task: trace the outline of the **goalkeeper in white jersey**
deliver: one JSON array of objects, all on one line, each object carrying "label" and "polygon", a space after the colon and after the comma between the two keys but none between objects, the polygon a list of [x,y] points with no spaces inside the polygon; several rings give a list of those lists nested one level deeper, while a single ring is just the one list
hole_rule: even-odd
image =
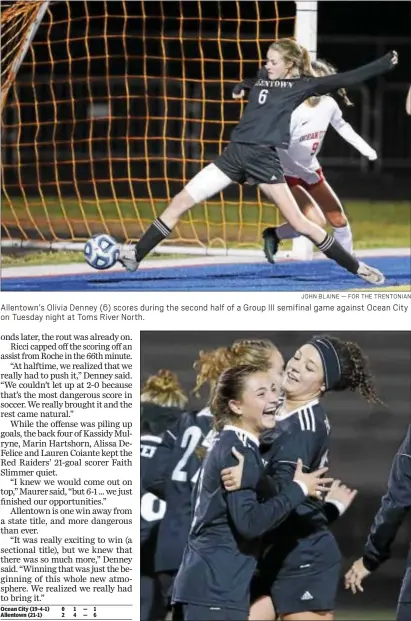
[{"label": "goalkeeper in white jersey", "polygon": [[[335,99],[328,95],[317,97],[311,97],[301,104],[292,114],[290,128],[291,141],[287,150],[277,149],[286,180],[301,210],[305,216],[320,226],[324,226],[327,220],[334,230],[334,236],[346,250],[352,254],[353,250],[353,242],[351,228],[340,200],[326,180],[317,157],[321,149],[325,135],[330,124],[345,140],[371,161],[377,159],[377,153],[344,119],[341,109]],[[263,233],[265,255],[269,262],[274,263],[274,256],[281,240],[294,238],[299,235],[290,224],[286,223],[277,227],[267,228]],[[336,73],[336,68],[323,60],[316,60],[311,65],[317,77]],[[346,106],[353,105],[347,96],[345,89],[340,89],[338,93]]]}]

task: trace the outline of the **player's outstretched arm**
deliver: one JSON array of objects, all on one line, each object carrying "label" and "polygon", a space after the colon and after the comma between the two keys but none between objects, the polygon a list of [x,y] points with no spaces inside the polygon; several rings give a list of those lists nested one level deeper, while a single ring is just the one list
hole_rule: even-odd
[{"label": "player's outstretched arm", "polygon": [[334,113],[331,119],[331,124],[340,136],[360,152],[365,157],[372,161],[377,159],[377,153],[353,128],[342,116],[342,111],[336,102]]},{"label": "player's outstretched arm", "polygon": [[399,528],[411,507],[411,425],[406,436],[394,459],[388,482],[388,490],[382,499],[380,508],[374,519],[364,551],[363,557],[357,560],[345,576],[345,583],[346,589],[350,589],[355,593],[357,589],[362,591],[361,583],[363,579],[378,568],[390,555],[391,547]]},{"label": "player's outstretched arm", "polygon": [[307,80],[310,86],[308,90],[309,94],[316,94],[321,95],[340,88],[350,86],[367,80],[387,72],[394,68],[398,63],[398,55],[396,51],[391,51],[384,56],[373,62],[359,67],[350,71],[328,75],[323,77],[311,78]]}]

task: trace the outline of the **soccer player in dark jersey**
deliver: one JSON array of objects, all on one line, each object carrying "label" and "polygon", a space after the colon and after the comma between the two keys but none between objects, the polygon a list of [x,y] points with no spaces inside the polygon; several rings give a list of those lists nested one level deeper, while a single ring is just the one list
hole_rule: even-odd
[{"label": "soccer player in dark jersey", "polygon": [[165,617],[166,611],[161,596],[161,584],[155,572],[154,558],[159,545],[159,527],[166,511],[166,502],[151,492],[144,486],[144,480],[152,469],[156,453],[162,441],[161,437],[167,428],[175,425],[181,414],[181,408],[186,403],[187,399],[180,386],[176,375],[166,370],[160,370],[157,374],[148,378],[141,390],[140,425],[141,430],[140,445],[140,529],[141,563],[140,594],[141,617],[142,621],[157,621]]},{"label": "soccer player in dark jersey", "polygon": [[[196,486],[194,514],[188,541],[180,568],[174,583],[173,600],[183,612],[184,621],[244,620],[248,619],[249,601],[249,584],[255,567],[258,548],[258,538],[267,530],[276,526],[296,507],[305,500],[307,493],[315,494],[317,489],[322,489],[331,479],[321,479],[326,467],[312,474],[303,474],[300,461],[291,479],[281,493],[264,503],[258,503],[256,488],[263,466],[258,450],[258,436],[262,431],[275,425],[274,411],[277,405],[276,395],[271,389],[271,381],[265,371],[248,365],[227,369],[219,378],[213,393],[210,407],[215,419],[215,426],[219,433],[214,437],[212,446],[206,457]],[[225,493],[220,477],[222,467],[233,464],[233,447],[241,450],[244,455],[244,489],[229,493]]]},{"label": "soccer player in dark jersey", "polygon": [[250,89],[247,106],[238,124],[231,134],[231,141],[220,156],[196,175],[145,232],[138,243],[121,251],[119,260],[127,270],[134,272],[147,254],[162,241],[168,237],[181,216],[196,204],[208,199],[234,182],[256,185],[276,204],[283,216],[298,233],[307,237],[327,256],[349,271],[374,284],[382,284],[385,280],[380,272],[362,263],[343,249],[339,243],[322,228],[310,221],[302,214],[285,181],[276,148],[287,149],[289,145],[291,113],[308,97],[322,94],[363,81],[386,72],[393,68],[398,62],[397,52],[390,52],[378,60],[348,72],[322,77],[313,77],[309,53],[292,39],[282,39],[272,44],[268,50],[266,66],[260,72],[256,79],[243,81],[242,87]]},{"label": "soccer player in dark jersey", "polygon": [[[207,407],[199,412],[184,412],[180,417],[177,425],[165,432],[162,448],[169,451],[168,470],[164,483],[164,495],[167,505],[166,513],[159,527],[158,540],[155,557],[155,568],[161,584],[162,594],[165,606],[169,608],[173,582],[181,562],[185,546],[187,542],[192,516],[192,495],[194,487],[199,475],[202,460],[198,453],[199,447],[206,446],[212,425],[212,416]],[[159,457],[164,458],[164,452],[159,452]],[[146,483],[149,488],[149,482],[146,478]]]},{"label": "soccer player in dark jersey", "polygon": [[[345,576],[345,585],[347,589],[351,588],[352,592],[363,591],[362,582],[370,573],[376,570],[383,562],[389,558],[392,544],[401,525],[406,516],[411,510],[411,424],[405,438],[394,457],[388,481],[388,489],[382,499],[380,508],[375,516],[362,557],[355,562]],[[410,547],[406,571],[399,598],[396,617],[396,621],[409,621],[411,617],[411,545]]]},{"label": "soccer player in dark jersey", "polygon": [[[264,437],[266,451],[261,453],[269,476],[261,492],[267,495],[280,491],[290,482],[297,458],[302,457],[304,470],[309,471],[328,464],[330,423],[319,401],[326,391],[335,390],[356,389],[371,402],[378,401],[367,361],[358,345],[329,336],[314,337],[297,351],[286,366],[283,385],[284,393],[284,402],[276,416],[276,427],[270,438]],[[337,544],[328,528],[329,513],[322,500],[309,498],[296,509],[273,533],[266,536],[259,564],[259,575],[253,586],[256,599],[250,610],[250,620],[274,620],[277,615],[286,621],[301,621],[305,619],[320,619],[329,621],[333,619],[334,602],[340,573],[340,552]],[[328,501],[335,502],[338,514],[344,512],[355,496],[355,491],[341,489],[341,496],[327,497]],[[230,477],[236,468],[223,472],[227,489],[234,489]]]}]

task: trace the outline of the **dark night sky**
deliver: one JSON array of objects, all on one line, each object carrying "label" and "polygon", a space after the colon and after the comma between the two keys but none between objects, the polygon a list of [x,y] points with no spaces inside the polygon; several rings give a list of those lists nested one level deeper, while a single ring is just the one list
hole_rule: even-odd
[{"label": "dark night sky", "polygon": [[[183,39],[188,35],[197,40],[200,31],[203,37],[212,36],[219,30],[221,35],[235,40],[237,32],[242,39],[250,37],[255,39],[257,30],[259,39],[267,41],[274,35],[275,4],[273,0],[263,0],[257,3],[253,0],[225,0],[221,2],[214,0],[167,0],[160,2],[153,0],[142,2],[138,0],[110,0],[106,2],[95,0],[84,3],[74,0],[70,2],[53,2],[51,6],[54,20],[53,33],[58,38],[58,30],[66,28],[69,11],[71,17],[70,30],[72,36],[79,35],[80,42],[85,21],[84,4],[88,5],[86,13],[97,18],[90,21],[90,26],[97,35],[104,27],[104,21],[99,19],[106,11],[110,16],[110,31],[121,35],[124,25],[124,6],[127,13],[127,31],[131,38],[130,54],[137,53],[143,29],[152,41],[158,41],[160,33],[177,35],[176,40],[178,48],[178,32],[183,23]],[[332,36],[399,37],[411,40],[411,1],[350,1],[319,0],[318,5],[318,52],[343,70],[368,62],[392,48],[397,49],[400,55],[400,66],[388,79],[405,83],[410,81],[411,69],[410,44],[395,44],[387,41],[379,48],[371,44],[345,45],[332,41]],[[291,18],[295,13],[295,2],[282,0],[276,4],[281,17]],[[279,36],[288,36],[292,33],[293,19],[282,20]],[[238,56],[238,50],[232,56],[228,50],[230,44],[224,44],[224,58],[235,60]],[[37,40],[47,33],[46,19],[36,36]],[[200,11],[203,18],[201,28],[197,19]],[[76,56],[76,47],[73,43],[72,52]],[[257,10],[261,19],[257,26]],[[245,52],[253,56],[255,52]],[[94,39],[93,46],[98,46]]]},{"label": "dark night sky", "polygon": [[[319,0],[318,5],[318,29],[320,35],[343,34],[377,36],[411,36],[411,4],[410,0],[400,1],[357,1]],[[218,4],[225,18],[235,17],[237,13],[236,2],[228,0],[221,2],[213,0],[202,1],[201,11],[204,17],[217,17],[219,11]],[[106,3],[99,0],[87,1],[89,14],[96,15],[104,11],[104,3],[110,14],[122,14],[122,2],[111,0]],[[167,0],[162,3],[164,14],[178,16],[180,2],[175,0]],[[145,1],[144,5],[145,14],[153,16],[161,14],[160,2],[153,0]],[[137,0],[127,0],[127,12],[130,17],[141,15],[141,2]],[[294,3],[282,0],[278,3],[281,14],[291,15],[294,11]],[[255,2],[251,0],[241,0],[241,13],[245,17],[247,12],[253,15]],[[197,15],[197,0],[184,0],[184,12],[188,11],[194,15]],[[65,13],[65,2],[53,2],[53,13]],[[269,0],[259,1],[260,12],[264,13],[273,2]],[[71,0],[70,4],[73,16],[80,8],[81,2]]]},{"label": "dark night sky", "polygon": [[318,33],[329,35],[336,34],[341,35],[345,34],[375,36],[411,36],[411,1],[405,1],[342,1],[320,0],[318,14]]}]

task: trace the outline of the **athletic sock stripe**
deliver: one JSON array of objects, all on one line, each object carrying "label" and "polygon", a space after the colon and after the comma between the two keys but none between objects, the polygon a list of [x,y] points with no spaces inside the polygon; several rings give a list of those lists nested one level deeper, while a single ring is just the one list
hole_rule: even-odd
[{"label": "athletic sock stripe", "polygon": [[169,235],[171,231],[163,223],[157,219],[153,223],[154,226],[159,230],[162,235],[167,236]]},{"label": "athletic sock stripe", "polygon": [[327,236],[323,243],[319,245],[318,246],[319,250],[324,252],[324,251],[328,250],[331,245],[333,244],[334,240],[334,238],[328,235]]}]

